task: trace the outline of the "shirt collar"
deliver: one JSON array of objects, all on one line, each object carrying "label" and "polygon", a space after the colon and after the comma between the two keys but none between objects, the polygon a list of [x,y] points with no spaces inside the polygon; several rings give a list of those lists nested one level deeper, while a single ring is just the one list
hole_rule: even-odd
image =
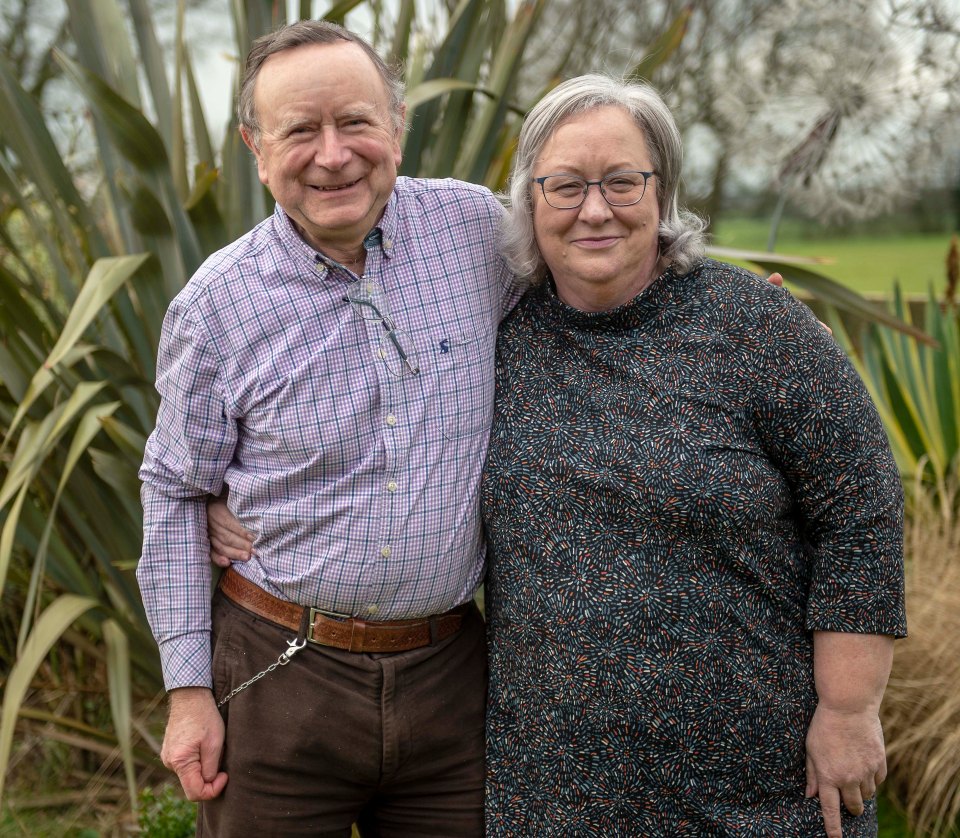
[{"label": "shirt collar", "polygon": [[[301,237],[294,223],[277,203],[274,212],[274,228],[283,245],[293,254],[308,261],[321,276],[326,274],[328,268],[336,267],[337,263],[325,254],[306,243]],[[378,247],[384,258],[388,259],[392,257],[395,244],[395,232],[398,226],[398,190],[395,186],[379,223],[366,235],[363,244],[368,253]]]}]

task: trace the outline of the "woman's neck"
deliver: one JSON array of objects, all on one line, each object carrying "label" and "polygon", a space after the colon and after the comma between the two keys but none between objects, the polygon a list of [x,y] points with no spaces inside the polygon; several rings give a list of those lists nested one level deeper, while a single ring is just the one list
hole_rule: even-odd
[{"label": "woman's neck", "polygon": [[608,281],[592,279],[588,277],[566,277],[554,274],[553,279],[558,298],[567,305],[585,312],[601,312],[613,310],[633,300],[656,280],[667,266],[663,260],[656,260],[650,267],[627,276]]}]

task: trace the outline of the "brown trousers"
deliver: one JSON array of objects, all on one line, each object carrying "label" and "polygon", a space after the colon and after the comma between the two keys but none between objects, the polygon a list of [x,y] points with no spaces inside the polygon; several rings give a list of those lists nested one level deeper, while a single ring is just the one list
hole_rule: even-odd
[{"label": "brown trousers", "polygon": [[[288,662],[237,695],[221,709],[227,728],[222,766],[229,778],[223,795],[199,806],[198,838],[255,836],[349,838],[354,821],[365,838],[479,838],[483,835],[484,719],[487,669],[484,624],[476,608],[471,608],[459,633],[431,647],[393,654],[352,653],[309,644]],[[213,675],[217,700],[276,660],[293,634],[248,612],[217,593],[213,604]]]}]

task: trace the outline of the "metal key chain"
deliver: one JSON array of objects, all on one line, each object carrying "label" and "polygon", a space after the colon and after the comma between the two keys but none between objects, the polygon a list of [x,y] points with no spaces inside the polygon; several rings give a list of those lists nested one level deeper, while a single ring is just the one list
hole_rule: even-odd
[{"label": "metal key chain", "polygon": [[223,706],[239,693],[279,667],[287,664],[296,653],[306,646],[307,642],[305,638],[296,638],[287,642],[288,646],[287,650],[280,654],[276,662],[275,662],[237,687],[217,704],[218,708]]}]

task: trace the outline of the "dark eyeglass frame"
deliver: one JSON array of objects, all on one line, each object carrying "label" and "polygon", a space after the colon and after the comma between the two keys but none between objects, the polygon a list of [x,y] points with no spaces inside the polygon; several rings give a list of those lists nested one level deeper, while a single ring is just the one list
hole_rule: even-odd
[{"label": "dark eyeglass frame", "polygon": [[[531,182],[539,184],[545,201],[550,207],[558,209],[578,209],[585,202],[590,186],[596,185],[604,199],[611,206],[622,207],[635,205],[641,201],[645,194],[649,179],[659,173],[652,171],[627,170],[621,170],[611,173],[598,180],[588,180],[578,175],[561,173],[556,173],[531,179]],[[581,181],[583,185],[580,200],[574,205],[558,207],[549,200],[545,187],[544,182],[552,177],[561,177]],[[610,180],[626,174],[638,174],[644,177],[643,189],[639,197],[634,200],[623,202],[613,201],[607,194],[604,184]]]},{"label": "dark eyeglass frame", "polygon": [[[343,301],[357,307],[362,319],[378,321],[385,332],[386,336],[394,346],[398,355],[403,363],[412,375],[419,375],[420,369],[415,360],[404,349],[397,334],[397,327],[390,317],[382,313],[379,307],[370,300],[359,298],[344,297]],[[364,307],[368,308],[374,315],[374,317],[367,317],[364,311]]]}]

